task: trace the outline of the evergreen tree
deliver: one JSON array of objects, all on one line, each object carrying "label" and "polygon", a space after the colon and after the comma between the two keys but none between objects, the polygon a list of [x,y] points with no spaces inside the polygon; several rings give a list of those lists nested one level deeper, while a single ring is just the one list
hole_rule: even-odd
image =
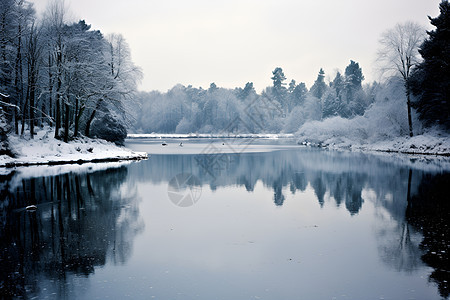
[{"label": "evergreen tree", "polygon": [[344,88],[344,79],[340,72],[338,71],[335,78],[332,83],[331,86],[331,87],[335,89],[337,98],[340,100],[338,101],[342,101],[342,95]]},{"label": "evergreen tree", "polygon": [[344,78],[339,71],[338,71],[334,80],[330,84],[330,88],[329,92],[324,95],[323,112],[323,118],[340,115],[341,116],[346,116],[345,107],[343,99],[344,90],[345,86],[345,82]]},{"label": "evergreen tree", "polygon": [[243,99],[247,98],[249,95],[253,93],[253,94],[256,93],[255,88],[254,90],[253,82],[247,82],[243,90],[243,97],[244,97]]},{"label": "evergreen tree", "polygon": [[362,87],[362,82],[364,79],[364,77],[362,73],[362,69],[360,68],[359,63],[355,62],[356,61],[351,60],[349,65],[346,67],[345,71],[345,75],[347,86],[349,86],[353,88],[354,89],[361,89]]},{"label": "evergreen tree", "polygon": [[315,82],[311,88],[311,93],[316,97],[320,99],[321,99],[325,92],[327,87],[325,81],[324,82],[325,74],[325,73],[323,69],[321,68],[319,72],[318,76]]},{"label": "evergreen tree", "polygon": [[450,7],[448,0],[445,0],[440,3],[440,15],[435,18],[429,17],[431,24],[435,26],[435,30],[428,32],[428,39],[424,41],[419,51],[424,60],[414,72],[410,85],[413,92],[418,98],[416,106],[419,113],[419,117],[427,126],[437,124],[443,126],[446,130],[450,130],[450,105],[449,101],[450,95]]},{"label": "evergreen tree", "polygon": [[305,83],[302,82],[297,85],[295,80],[293,78],[289,84],[288,93],[288,99],[287,104],[288,112],[290,112],[296,107],[300,105],[304,102],[306,96],[307,90]]},{"label": "evergreen tree", "polygon": [[308,91],[304,82],[301,82],[297,85],[296,85],[292,93],[292,95],[294,99],[294,106],[296,106],[301,105],[304,101],[306,97],[306,95]]},{"label": "evergreen tree", "polygon": [[292,79],[288,86],[288,92],[291,93],[293,92],[296,86],[296,81],[293,79]]},{"label": "evergreen tree", "polygon": [[345,117],[352,117],[356,115],[362,115],[366,107],[364,91],[362,89],[362,82],[364,79],[362,72],[362,70],[357,62],[351,60],[349,65],[345,68],[345,79],[344,88],[346,100],[345,103],[345,113],[339,113]]},{"label": "evergreen tree", "polygon": [[242,100],[244,100],[252,94],[256,94],[256,92],[253,85],[253,82],[247,82],[244,88],[239,88],[241,87],[235,88],[235,93],[236,97]]},{"label": "evergreen tree", "polygon": [[273,77],[270,78],[273,80],[273,85],[274,89],[279,90],[283,88],[285,84],[284,82],[286,79],[286,78],[282,69],[283,68],[278,67],[271,73],[273,73]]},{"label": "evergreen tree", "polygon": [[287,84],[284,82],[286,78],[282,69],[283,68],[277,67],[273,72],[272,71],[273,75],[271,78],[273,81],[273,85],[272,92],[275,99],[276,100],[280,103],[283,108],[286,108],[287,96],[287,90],[285,86]]}]

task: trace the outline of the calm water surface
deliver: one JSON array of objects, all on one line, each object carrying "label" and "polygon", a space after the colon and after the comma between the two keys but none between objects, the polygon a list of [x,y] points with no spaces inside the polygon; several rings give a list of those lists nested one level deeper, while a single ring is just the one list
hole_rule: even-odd
[{"label": "calm water surface", "polygon": [[[49,299],[366,299],[440,299],[449,297],[449,214],[450,172],[448,159],[350,153],[299,147],[288,141],[252,140],[169,140],[164,148],[159,140],[130,140],[127,147],[152,154],[145,162],[23,168],[0,175],[0,298]],[[37,204],[37,211],[25,210],[31,204]]]}]

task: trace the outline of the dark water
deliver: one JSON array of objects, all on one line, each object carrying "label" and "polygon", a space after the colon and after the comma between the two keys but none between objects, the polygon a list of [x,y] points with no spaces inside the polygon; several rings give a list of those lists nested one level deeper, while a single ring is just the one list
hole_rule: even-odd
[{"label": "dark water", "polygon": [[[160,143],[146,140],[129,143],[129,147],[154,153],[148,160],[134,163],[32,168],[21,169],[1,175],[0,218],[0,298],[49,299],[434,299],[449,298],[449,213],[450,173],[446,159],[422,158],[328,151],[316,149],[274,145],[259,141],[255,147],[228,153],[202,151],[209,146],[207,142],[185,141],[183,147],[161,151]],[[33,204],[38,205],[36,211],[28,211],[24,208]]]}]

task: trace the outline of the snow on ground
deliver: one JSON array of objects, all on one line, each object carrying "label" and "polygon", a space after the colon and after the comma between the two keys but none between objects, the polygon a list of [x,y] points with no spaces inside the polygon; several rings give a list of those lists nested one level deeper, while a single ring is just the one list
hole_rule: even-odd
[{"label": "snow on ground", "polygon": [[136,159],[143,159],[147,158],[147,153],[143,152],[135,152],[126,148],[117,146],[115,144],[101,140],[97,140],[86,138],[81,138],[67,143],[53,138],[52,132],[49,128],[38,132],[34,139],[23,138],[13,135],[9,136],[9,143],[13,152],[17,154],[17,158],[12,158],[5,155],[0,156],[0,167],[9,167],[30,165],[58,164],[109,161],[114,161]]},{"label": "snow on ground", "polygon": [[396,137],[391,140],[373,141],[369,141],[365,142],[361,140],[355,140],[345,137],[331,137],[322,139],[299,137],[299,144],[325,147],[331,149],[346,149],[356,151],[368,151],[389,152],[393,152],[410,154],[433,155],[441,155],[450,156],[450,136],[439,136],[432,134],[423,134],[412,137]]},{"label": "snow on ground", "polygon": [[365,147],[369,150],[374,151],[396,152],[412,154],[420,154],[443,155],[450,155],[450,136],[436,136],[428,134],[424,134],[411,137],[400,137],[395,139],[391,141],[383,141],[370,144],[366,146],[357,146],[356,147],[364,150]]},{"label": "snow on ground", "polygon": [[408,131],[392,124],[383,124],[389,121],[383,120],[376,120],[380,122],[373,122],[366,116],[359,116],[352,119],[346,119],[339,117],[328,118],[322,121],[314,121],[304,124],[295,135],[299,144],[324,147],[331,149],[343,149],[365,151],[394,152],[412,154],[435,155],[443,155],[450,156],[450,134],[436,128],[429,129],[425,132],[421,129],[416,129],[415,132],[422,132],[412,137],[408,137]]}]

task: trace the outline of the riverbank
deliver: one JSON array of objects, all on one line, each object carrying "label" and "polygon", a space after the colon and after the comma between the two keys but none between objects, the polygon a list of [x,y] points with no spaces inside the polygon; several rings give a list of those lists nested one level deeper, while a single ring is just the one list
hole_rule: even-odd
[{"label": "riverbank", "polygon": [[411,137],[398,137],[391,140],[379,141],[372,142],[359,140],[358,142],[345,137],[331,137],[324,139],[310,139],[303,137],[298,137],[299,139],[298,143],[303,145],[316,146],[337,150],[342,150],[342,149],[354,151],[376,152],[397,153],[419,155],[429,155],[450,156],[450,136],[442,134],[432,134],[428,133]]},{"label": "riverbank", "polygon": [[22,166],[45,165],[79,164],[90,162],[112,162],[124,160],[138,160],[148,158],[147,153],[143,152],[136,152],[124,147],[120,147],[112,143],[102,140],[92,139],[84,137],[73,140],[68,143],[53,138],[51,131],[42,130],[37,133],[34,139],[22,138],[11,134],[8,138],[9,147],[16,157],[12,157],[5,155],[0,156],[0,167],[5,167],[9,168]]}]

